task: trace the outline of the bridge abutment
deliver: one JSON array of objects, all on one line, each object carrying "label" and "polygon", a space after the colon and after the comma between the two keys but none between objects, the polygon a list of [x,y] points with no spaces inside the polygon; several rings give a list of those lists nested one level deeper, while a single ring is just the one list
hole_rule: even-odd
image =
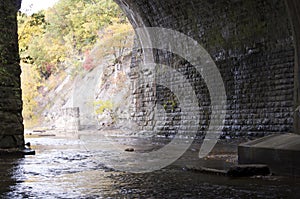
[{"label": "bridge abutment", "polygon": [[20,78],[21,71],[19,63],[18,37],[17,32],[17,19],[16,15],[21,5],[21,0],[2,0],[0,3],[0,51],[0,149],[23,148],[24,146],[24,131],[22,115],[22,97]]},{"label": "bridge abutment", "polygon": [[294,77],[294,127],[294,133],[300,134],[300,53],[300,19],[299,15],[300,11],[300,5],[299,1],[295,0],[286,0],[286,4],[289,11],[290,20],[292,25],[295,49],[295,56]]},{"label": "bridge abutment", "polygon": [[[206,49],[216,64],[224,81],[227,97],[227,112],[225,124],[222,131],[225,136],[263,136],[269,134],[278,134],[299,131],[298,115],[294,114],[299,101],[299,86],[297,86],[299,79],[297,59],[295,52],[300,45],[295,43],[299,34],[295,28],[300,26],[297,21],[299,11],[295,10],[290,17],[285,1],[265,0],[231,1],[224,0],[218,1],[196,0],[187,1],[175,0],[162,2],[154,0],[117,0],[134,26],[138,27],[142,26],[168,28],[185,34],[195,40]],[[211,104],[209,91],[201,75],[196,73],[192,65],[177,55],[171,52],[157,51],[153,52],[155,63],[164,64],[174,68],[186,77],[192,85],[198,98],[201,112],[199,135],[205,135],[211,116]],[[146,88],[152,86],[146,82],[141,85],[139,81],[143,75],[139,67],[141,63],[145,61],[144,52],[136,50],[132,63],[134,95],[134,109],[136,113],[133,118],[142,125],[145,130],[149,129],[150,122],[153,114],[149,113],[148,105],[153,100],[153,96],[166,96],[166,91],[154,85],[154,88]],[[158,114],[156,118],[160,121],[168,121],[158,128],[164,133],[176,132],[176,119],[168,117],[164,114]],[[162,107],[167,104],[168,96],[158,101]],[[167,113],[173,113],[171,105]],[[300,3],[291,0],[296,6]],[[184,118],[189,121],[193,118]],[[289,19],[293,21],[292,26]]]}]

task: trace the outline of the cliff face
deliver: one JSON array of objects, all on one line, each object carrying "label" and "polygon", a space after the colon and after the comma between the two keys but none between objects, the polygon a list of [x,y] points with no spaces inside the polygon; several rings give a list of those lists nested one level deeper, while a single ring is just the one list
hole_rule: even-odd
[{"label": "cliff face", "polygon": [[51,91],[46,88],[43,89],[48,91],[44,93],[44,97],[38,99],[40,104],[43,104],[44,110],[42,114],[42,121],[41,127],[62,130],[66,128],[65,110],[74,107],[78,107],[79,109],[80,129],[97,129],[118,126],[130,118],[129,110],[130,108],[130,80],[129,76],[130,68],[130,55],[128,55],[123,58],[121,63],[114,63],[114,59],[107,57],[100,61],[100,62],[96,67],[91,70],[82,72],[76,76],[64,75],[64,78],[58,78],[57,84]]}]

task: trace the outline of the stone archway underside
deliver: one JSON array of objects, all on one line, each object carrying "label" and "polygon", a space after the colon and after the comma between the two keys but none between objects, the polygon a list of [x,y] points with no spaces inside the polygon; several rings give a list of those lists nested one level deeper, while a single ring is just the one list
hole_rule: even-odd
[{"label": "stone archway underside", "polygon": [[[200,0],[164,0],[115,0],[125,12],[134,27],[162,27],[172,29],[183,33],[198,41],[209,53],[219,69],[225,84],[228,99],[226,120],[223,130],[224,135],[261,135],[273,133],[299,132],[299,117],[294,111],[300,103],[299,87],[300,83],[299,76],[298,60],[300,56],[295,56],[295,52],[299,52],[300,40],[300,3],[296,0],[223,0],[218,1]],[[1,9],[0,16],[0,116],[0,148],[9,148],[22,147],[24,143],[21,111],[22,109],[20,83],[20,72],[17,39],[17,30],[16,13],[20,5],[20,0],[2,0],[0,4]],[[188,78],[196,92],[201,110],[201,127],[198,131],[198,135],[203,135],[207,128],[211,112],[209,92],[200,75],[196,73],[192,66],[180,57],[172,53],[155,50],[154,55],[156,62],[171,65]],[[149,89],[152,85],[146,83],[140,92],[134,92],[135,103],[133,108],[136,113],[133,119],[142,122],[144,129],[151,130],[154,124],[152,111],[147,110],[145,105],[153,100],[150,96],[164,96],[158,100],[161,104],[165,103],[164,98],[169,98],[170,94],[158,88]],[[143,53],[135,48],[132,60],[132,79],[133,85],[138,85],[137,78],[140,74],[138,64],[144,60]],[[161,128],[163,133],[176,133],[177,117],[171,117]],[[158,114],[158,119],[164,119]],[[193,118],[184,118],[188,120]]]}]

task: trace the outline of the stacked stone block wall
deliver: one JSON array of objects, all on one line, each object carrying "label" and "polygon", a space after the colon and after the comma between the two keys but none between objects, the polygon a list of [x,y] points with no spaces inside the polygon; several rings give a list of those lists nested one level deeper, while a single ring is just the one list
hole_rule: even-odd
[{"label": "stacked stone block wall", "polygon": [[[261,136],[267,134],[293,132],[294,102],[294,78],[295,52],[293,32],[285,1],[275,0],[222,0],[218,1],[196,0],[187,1],[173,0],[160,1],[150,0],[128,1],[127,5],[140,14],[145,26],[168,28],[184,33],[200,43],[209,53],[218,67],[224,81],[227,97],[227,112],[223,135],[237,136],[252,135]],[[140,70],[140,65],[145,59],[143,50],[135,49],[132,66],[132,76],[134,95],[134,110],[136,114],[132,117],[146,130],[160,129],[161,134],[174,134],[178,128],[179,120],[190,120],[193,118],[180,118],[180,109],[176,109],[167,103],[172,95],[169,90],[146,80],[152,75]],[[194,67],[185,60],[171,52],[154,51],[155,62],[168,65],[176,69],[191,82],[198,98],[201,112],[198,135],[204,135],[212,116],[209,92],[200,74],[196,72]],[[153,108],[148,109],[150,103],[157,103],[164,107],[166,114],[161,111],[153,115]],[[172,81],[177,77],[165,78],[165,82],[181,83]],[[158,122],[152,122],[154,117]]]},{"label": "stacked stone block wall", "polygon": [[68,108],[62,108],[59,120],[58,117],[56,123],[60,122],[56,126],[58,130],[62,130],[65,132],[71,132],[75,133],[79,131],[80,129],[80,114],[79,107],[72,107]]},{"label": "stacked stone block wall", "polygon": [[18,46],[17,23],[16,15],[21,3],[19,0],[2,0],[0,3],[0,64],[0,148],[23,148],[24,144],[24,131],[22,115],[21,114],[22,110],[21,91],[20,76],[21,72],[19,64]]}]

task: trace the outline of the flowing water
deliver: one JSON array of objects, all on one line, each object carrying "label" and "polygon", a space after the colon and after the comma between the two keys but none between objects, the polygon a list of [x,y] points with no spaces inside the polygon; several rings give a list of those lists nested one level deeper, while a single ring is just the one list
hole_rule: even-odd
[{"label": "flowing water", "polygon": [[[277,177],[231,178],[223,176],[205,174],[192,171],[185,169],[185,165],[195,162],[197,153],[196,149],[190,149],[185,155],[172,165],[157,171],[137,174],[125,172],[117,171],[104,164],[99,158],[95,158],[94,152],[90,150],[78,139],[50,137],[31,137],[26,139],[27,142],[31,142],[32,146],[36,151],[36,155],[23,158],[0,158],[0,198],[175,198],[263,198],[300,198],[300,180],[293,178]],[[138,148],[139,142],[141,147],[147,145],[141,141],[137,139],[118,138],[118,142],[123,143],[127,143],[133,140]],[[96,153],[107,160],[112,154],[106,151]],[[220,164],[222,168],[228,166],[227,163],[217,161],[212,164]],[[99,140],[99,143],[104,145],[107,140]],[[156,141],[156,145],[160,145],[164,142]]]}]

